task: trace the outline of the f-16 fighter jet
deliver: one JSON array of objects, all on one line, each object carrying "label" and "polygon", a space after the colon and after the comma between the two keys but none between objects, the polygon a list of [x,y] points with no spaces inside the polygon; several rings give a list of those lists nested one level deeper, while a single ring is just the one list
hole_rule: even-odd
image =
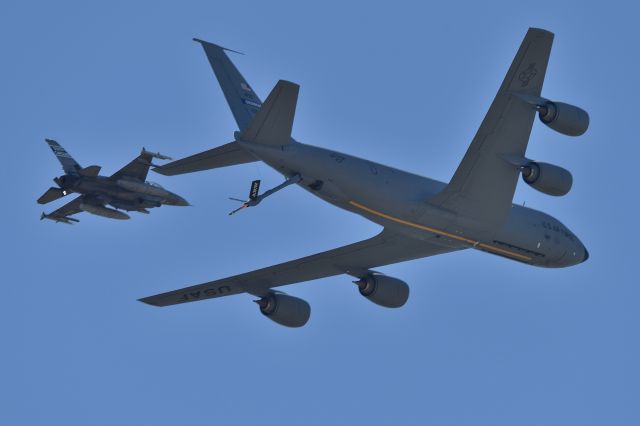
[{"label": "f-16 fighter jet", "polygon": [[[282,325],[298,327],[307,323],[310,312],[308,302],[278,291],[276,287],[342,274],[352,275],[361,295],[373,302],[386,307],[402,307],[409,295],[409,286],[399,279],[385,275],[373,269],[385,265],[466,249],[474,249],[533,266],[555,268],[577,265],[587,260],[589,253],[578,237],[557,219],[543,212],[511,204],[519,178],[535,190],[554,196],[566,195],[572,185],[572,174],[564,168],[525,157],[527,146],[536,114],[545,126],[565,135],[578,136],[588,130],[589,114],[576,106],[543,98],[541,94],[554,34],[544,30],[532,28],[527,33],[488,111],[459,166],[448,184],[345,154],[297,142],[291,136],[299,86],[287,81],[279,81],[263,103],[228,58],[224,48],[200,40],[240,130],[232,142],[154,169],[162,174],[174,175],[257,161],[262,161],[284,176],[284,183],[260,195],[258,180],[252,184],[248,200],[243,201],[241,209],[257,206],[264,198],[289,185],[296,184],[323,200],[381,225],[384,229],[377,236],[342,247],[261,269],[141,299],[151,305],[166,306],[244,293],[255,295],[262,314]],[[418,134],[423,123],[413,123]]]},{"label": "f-16 fighter jet", "polygon": [[[109,177],[98,175],[102,167],[94,165],[83,168],[69,155],[65,149],[54,140],[46,139],[46,141],[62,165],[65,174],[53,180],[59,187],[50,187],[37,201],[42,205],[74,193],[82,194],[62,207],[49,214],[42,213],[41,219],[47,219],[68,224],[79,221],[71,216],[83,211],[108,218],[123,220],[131,217],[121,210],[149,213],[148,208],[159,207],[163,205],[186,206],[190,205],[185,199],[165,189],[158,184],[145,181],[153,158],[170,161],[169,157],[143,149],[140,155],[116,173]],[[107,205],[114,207],[110,209]]]}]

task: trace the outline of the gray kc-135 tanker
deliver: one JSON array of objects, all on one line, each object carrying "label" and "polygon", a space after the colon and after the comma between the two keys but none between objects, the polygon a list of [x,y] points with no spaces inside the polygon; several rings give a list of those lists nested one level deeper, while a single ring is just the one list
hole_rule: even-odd
[{"label": "gray kc-135 tanker", "polygon": [[200,40],[240,130],[230,143],[153,169],[168,176],[258,161],[262,161],[286,177],[284,183],[260,195],[258,181],[253,182],[248,200],[240,208],[255,206],[267,196],[291,184],[296,184],[325,201],[377,223],[384,228],[377,236],[336,249],[246,273],[140,299],[150,305],[165,306],[243,293],[255,295],[262,314],[282,325],[296,327],[304,325],[310,317],[308,302],[273,289],[280,286],[342,274],[352,275],[361,295],[386,308],[403,306],[409,297],[409,286],[404,282],[371,269],[379,266],[471,248],[534,266],[556,268],[576,265],[588,260],[588,251],[576,235],[557,219],[545,213],[511,203],[519,177],[534,189],[553,196],[566,195],[572,186],[572,173],[558,166],[527,158],[525,153],[535,116],[545,125],[565,135],[578,136],[588,130],[589,114],[576,106],[543,98],[541,93],[553,39],[552,32],[531,28],[527,33],[488,111],[459,166],[448,184],[345,154],[299,143],[291,135],[299,85],[280,80],[263,103],[231,62],[222,47]]},{"label": "gray kc-135 tanker", "polygon": [[[186,206],[190,205],[185,199],[165,189],[158,184],[145,181],[153,158],[166,160],[171,159],[158,153],[148,152],[143,148],[141,154],[124,167],[111,176],[98,176],[102,167],[94,165],[83,168],[54,140],[46,139],[46,141],[62,165],[65,175],[53,179],[58,187],[50,187],[37,201],[41,204],[45,204],[73,193],[78,193],[82,195],[49,214],[42,213],[41,219],[47,219],[68,224],[79,221],[71,216],[83,211],[93,214],[113,219],[129,219],[129,215],[119,210],[136,211],[143,213],[149,213],[148,208],[159,207],[163,205]],[[115,208],[106,207],[108,204]]]}]

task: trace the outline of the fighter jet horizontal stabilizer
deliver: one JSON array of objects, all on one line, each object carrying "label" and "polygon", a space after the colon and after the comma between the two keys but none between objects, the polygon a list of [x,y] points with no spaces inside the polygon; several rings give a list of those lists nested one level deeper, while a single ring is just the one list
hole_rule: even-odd
[{"label": "fighter jet horizontal stabilizer", "polygon": [[61,189],[59,188],[51,187],[36,201],[40,204],[45,204],[63,197],[67,195],[67,191]]}]

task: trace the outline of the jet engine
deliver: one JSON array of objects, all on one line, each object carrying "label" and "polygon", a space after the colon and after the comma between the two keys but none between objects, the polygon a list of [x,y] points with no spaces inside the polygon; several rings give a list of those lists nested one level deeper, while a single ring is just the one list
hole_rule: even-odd
[{"label": "jet engine", "polygon": [[522,179],[530,186],[543,193],[554,196],[562,196],[567,194],[571,190],[573,179],[571,173],[567,170],[561,167],[546,163],[531,161],[522,166]]},{"label": "jet engine", "polygon": [[409,287],[407,283],[398,279],[380,274],[374,273],[366,276],[355,282],[358,286],[360,294],[361,294],[372,302],[384,307],[395,308],[403,306],[409,298]]},{"label": "jet engine", "polygon": [[539,119],[547,126],[560,133],[570,136],[579,136],[586,132],[589,126],[589,116],[586,111],[578,107],[568,104],[560,102],[545,101],[537,107]]},{"label": "jet engine", "polygon": [[306,324],[310,316],[310,306],[306,301],[283,293],[271,293],[267,296],[255,301],[260,306],[260,312],[268,318],[281,325],[289,327],[301,327]]}]

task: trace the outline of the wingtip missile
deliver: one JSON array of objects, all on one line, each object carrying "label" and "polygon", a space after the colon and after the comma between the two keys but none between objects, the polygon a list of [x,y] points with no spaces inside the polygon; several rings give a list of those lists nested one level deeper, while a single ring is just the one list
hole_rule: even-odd
[{"label": "wingtip missile", "polygon": [[40,220],[48,219],[53,221],[57,223],[64,223],[70,225],[74,223],[78,223],[79,221],[80,220],[67,216],[55,216],[52,214],[47,214],[43,212],[41,214]]},{"label": "wingtip missile", "polygon": [[173,158],[162,154],[158,152],[154,152],[148,151],[143,147],[141,153],[141,155],[148,155],[154,158],[162,160],[173,160]]}]

